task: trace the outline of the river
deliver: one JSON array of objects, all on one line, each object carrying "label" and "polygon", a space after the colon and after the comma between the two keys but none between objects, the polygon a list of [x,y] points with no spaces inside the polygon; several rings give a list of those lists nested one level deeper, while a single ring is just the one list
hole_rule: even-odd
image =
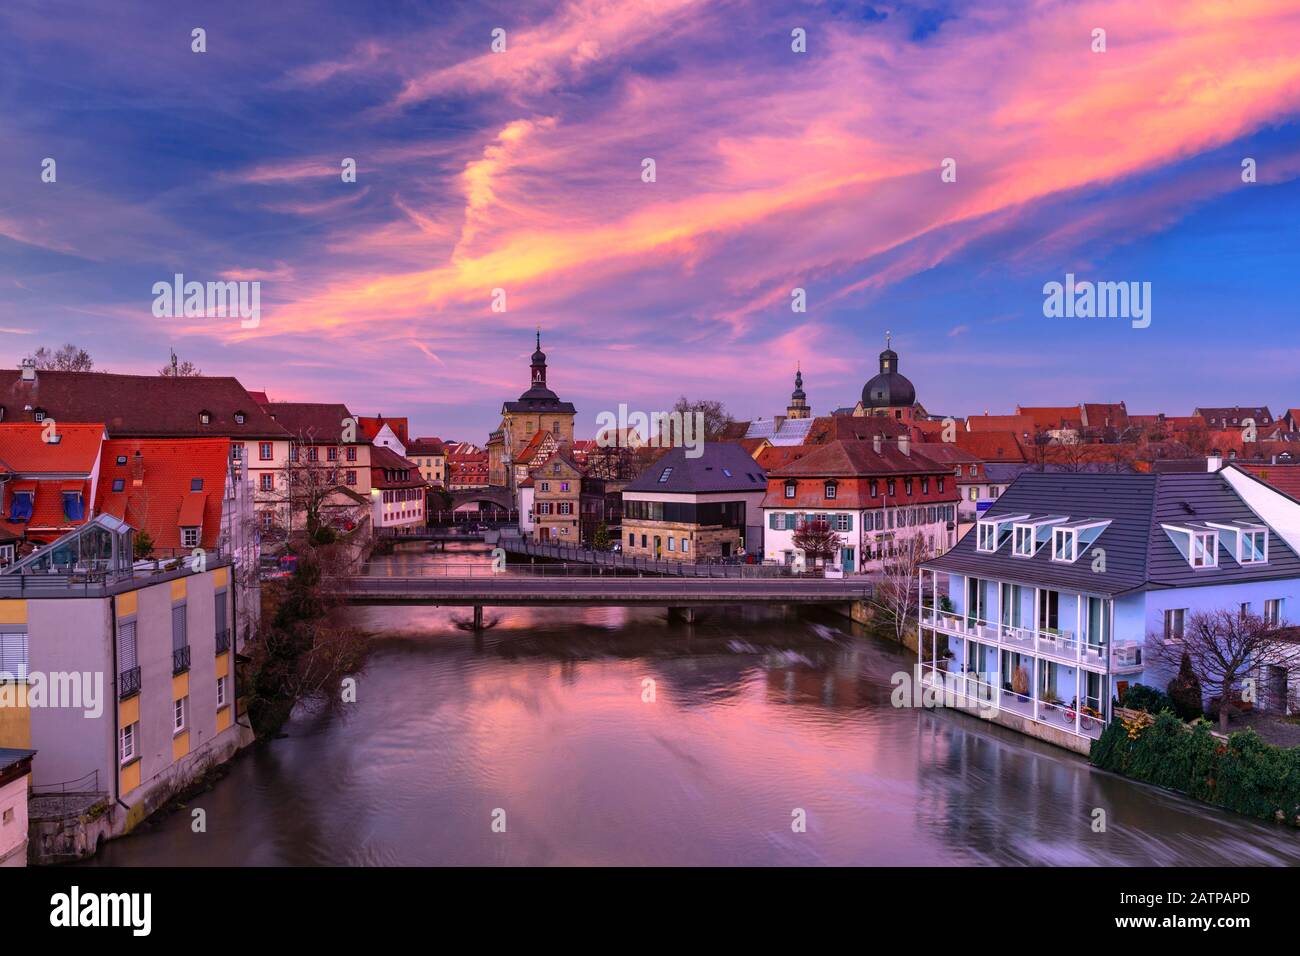
[{"label": "river", "polygon": [[[1242,818],[1094,769],[1076,755],[962,714],[891,707],[891,674],[910,668],[913,656],[825,610],[739,608],[707,611],[694,624],[670,623],[663,609],[507,608],[484,611],[495,626],[478,637],[457,627],[470,609],[379,607],[353,610],[357,622],[378,635],[353,702],[332,713],[296,713],[282,738],[248,749],[219,783],[190,804],[206,811],[206,833],[192,833],[190,812],[177,813],[106,845],[94,862],[109,865],[823,865],[1299,865],[1300,839],[1294,831]],[[375,560],[370,573],[400,574],[448,561],[488,563],[487,551],[466,546],[443,556],[408,550]],[[1092,828],[1096,808],[1105,811],[1105,832]]]}]

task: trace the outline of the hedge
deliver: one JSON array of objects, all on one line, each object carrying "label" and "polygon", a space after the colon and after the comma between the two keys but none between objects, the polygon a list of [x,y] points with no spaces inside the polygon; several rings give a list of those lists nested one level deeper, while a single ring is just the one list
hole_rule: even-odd
[{"label": "hedge", "polygon": [[1138,727],[1118,719],[1112,721],[1091,748],[1090,759],[1094,765],[1135,779],[1179,791],[1200,801],[1260,819],[1282,819],[1300,827],[1300,748],[1285,749],[1267,744],[1252,729],[1234,733],[1224,742],[1211,735],[1209,724],[1201,721],[1189,728],[1170,713],[1160,713],[1149,727]]}]

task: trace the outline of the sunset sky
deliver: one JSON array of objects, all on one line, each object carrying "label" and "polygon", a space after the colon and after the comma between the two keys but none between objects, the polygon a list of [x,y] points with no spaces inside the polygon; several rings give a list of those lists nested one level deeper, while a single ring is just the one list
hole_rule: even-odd
[{"label": "sunset sky", "polygon": [[[375,2],[71,3],[8,0],[0,9],[0,348],[9,367],[39,346],[75,341],[111,372],[155,372],[172,348],[210,374],[229,374],[279,400],[345,401],[355,414],[409,415],[415,433],[485,442],[503,402],[525,390],[534,328],[541,327],[554,390],[578,407],[577,433],[590,436],[601,410],[668,408],[678,395],[721,399],[738,418],[782,413],[798,361],[815,413],[854,403],[889,329],[921,402],[932,412],[960,415],[1038,404],[1125,400],[1130,411],[1188,414],[1194,405],[1299,405],[1300,233],[1300,4],[1289,2],[770,3],[739,0],[574,0],[558,3]],[[237,319],[154,318],[152,286],[180,272],[189,280],[260,279],[262,324],[244,330]],[[1152,282],[1152,321],[1044,318],[1042,286],[1070,272],[1082,279]],[[791,313],[792,288],[807,289],[808,312]],[[807,54],[790,51],[794,27],[807,30]],[[207,53],[191,52],[192,28],[207,30]],[[357,159],[357,183],[340,179],[343,157]],[[57,183],[41,182],[43,158],[57,160]],[[657,182],[641,181],[642,158],[656,159]],[[1257,161],[1258,183],[1241,182],[1245,157]],[[957,182],[941,182],[940,163],[955,158]],[[1093,28],[1106,30],[1106,53],[1091,52]],[[506,29],[506,53],[490,51],[495,27]],[[506,289],[508,312],[489,308],[496,287]]]}]

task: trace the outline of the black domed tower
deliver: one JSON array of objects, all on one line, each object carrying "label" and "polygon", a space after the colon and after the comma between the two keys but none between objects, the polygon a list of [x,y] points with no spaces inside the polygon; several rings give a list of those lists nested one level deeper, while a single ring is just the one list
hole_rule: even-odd
[{"label": "black domed tower", "polygon": [[898,355],[889,346],[890,340],[887,334],[886,349],[879,354],[880,372],[864,385],[861,395],[862,410],[864,415],[889,414],[899,418],[904,417],[904,410],[911,410],[916,403],[916,391],[911,381],[898,372]]},{"label": "black domed tower", "polygon": [[805,419],[811,417],[811,410],[807,403],[802,381],[801,371],[797,368],[795,379],[795,388],[791,396],[791,400],[786,413],[787,419]]}]

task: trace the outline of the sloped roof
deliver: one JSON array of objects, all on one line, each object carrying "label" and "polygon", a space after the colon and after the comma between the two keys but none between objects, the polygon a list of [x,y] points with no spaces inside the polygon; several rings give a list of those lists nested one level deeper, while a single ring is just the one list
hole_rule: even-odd
[{"label": "sloped roof", "polygon": [[[908,424],[886,416],[880,415],[850,416],[823,416],[813,419],[806,438],[806,444],[823,444],[836,440],[864,440],[874,438],[877,434],[887,439],[910,433],[911,429]],[[937,425],[942,429],[942,422]]]},{"label": "sloped roof", "polygon": [[408,441],[408,421],[407,417],[389,418],[380,415],[374,417],[358,416],[358,421],[364,434],[372,441],[386,424],[404,447]]},{"label": "sloped roof", "polygon": [[764,471],[769,473],[803,457],[821,446],[807,444],[796,446],[768,446],[761,451],[755,460]]},{"label": "sloped roof", "polygon": [[[966,535],[946,554],[923,565],[931,569],[1100,594],[1117,594],[1140,588],[1201,586],[1300,576],[1300,559],[1275,532],[1271,536],[1268,564],[1240,566],[1221,540],[1217,568],[1192,569],[1164,529],[1161,523],[1260,521],[1220,475],[1204,472],[1149,474],[1021,474],[984,514],[984,519],[1025,514],[1032,516],[1065,515],[1072,520],[1093,519],[1110,521],[1104,532],[1071,563],[1052,562],[1050,544],[1043,545],[1032,558],[1013,557],[1009,542],[990,555],[976,551],[977,535]],[[1097,549],[1105,551],[1105,571],[1092,571]]]},{"label": "sloped roof", "polygon": [[697,450],[702,453],[697,458],[687,457],[688,448],[674,447],[645,469],[624,488],[624,492],[654,492],[684,494],[701,494],[719,492],[761,492],[766,490],[766,476],[761,466],[738,443],[725,441],[705,441]]},{"label": "sloped roof", "polygon": [[55,423],[55,433],[60,437],[58,442],[45,442],[46,423],[0,423],[0,470],[6,469],[19,474],[60,473],[73,473],[87,475],[93,470],[105,433],[104,424],[75,424]]},{"label": "sloped roof", "polygon": [[987,462],[1022,462],[1026,460],[1024,450],[1014,433],[1008,432],[970,432],[958,431],[955,437],[958,447],[970,453],[980,460]]},{"label": "sloped roof", "polygon": [[404,443],[408,454],[418,454],[428,456],[440,456],[446,454],[446,448],[442,440],[436,437],[422,437],[413,439],[408,443]]},{"label": "sloped roof", "polygon": [[[230,442],[224,438],[200,439],[115,439],[105,443],[95,509],[121,519],[135,528],[149,532],[156,549],[181,549],[180,528],[201,523],[200,543],[205,548],[215,548],[219,539],[224,489],[229,466]],[[133,480],[137,460],[143,467],[141,484],[136,486]],[[195,492],[192,487],[194,479],[202,480],[202,488]],[[122,491],[113,491],[115,481],[121,481]]]},{"label": "sloped roof", "polygon": [[913,450],[904,455],[896,442],[883,441],[879,452],[875,451],[874,442],[837,440],[814,448],[810,453],[770,473],[773,478],[796,477],[849,477],[889,476],[909,474],[948,474],[951,470],[947,465],[939,464],[922,454]]},{"label": "sloped roof", "polygon": [[[0,408],[5,422],[32,422],[37,407],[60,423],[103,422],[110,437],[228,437],[240,439],[284,439],[287,431],[269,417],[263,408],[234,377],[135,375],[93,372],[38,371],[35,381],[24,382],[19,370],[0,370]],[[199,417],[206,411],[211,421],[205,425]],[[243,423],[235,422],[236,413],[244,415]]]},{"label": "sloped roof", "polygon": [[[421,476],[418,465],[383,445],[375,445],[371,451],[371,463],[372,487],[383,489],[409,488],[425,485],[424,480]],[[389,478],[385,475],[386,471],[403,471],[409,472],[407,479]]]},{"label": "sloped roof", "polygon": [[967,431],[974,433],[1001,432],[1011,432],[1017,435],[1032,435],[1037,428],[1034,419],[1027,415],[986,415],[970,416],[966,419]]},{"label": "sloped roof", "polygon": [[[273,402],[263,406],[275,421],[286,429],[294,440],[332,444],[341,444],[345,419],[354,418],[344,403]],[[354,443],[367,444],[371,441],[364,433],[364,429],[359,429]]]},{"label": "sloped roof", "polygon": [[791,445],[802,444],[815,419],[786,419],[778,422],[774,419],[752,421],[742,438],[765,438],[775,445]]},{"label": "sloped roof", "polygon": [[1081,418],[1080,405],[1064,406],[1017,406],[1016,416],[1028,416],[1035,428],[1046,430],[1054,430],[1062,428],[1065,422],[1077,421]]}]

